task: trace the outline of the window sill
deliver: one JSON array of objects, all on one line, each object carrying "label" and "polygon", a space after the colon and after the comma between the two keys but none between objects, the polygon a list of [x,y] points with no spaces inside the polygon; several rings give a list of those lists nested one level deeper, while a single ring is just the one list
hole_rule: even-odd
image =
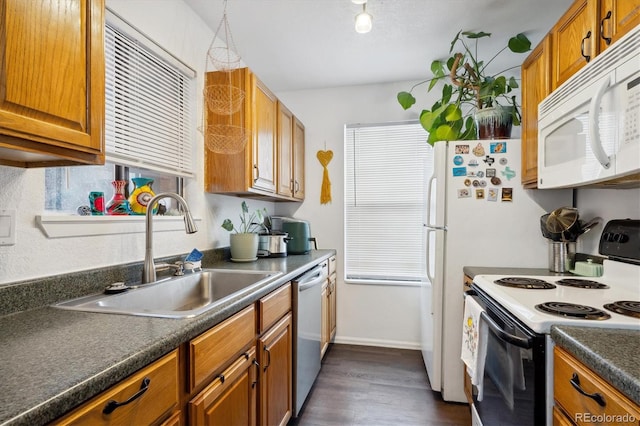
[{"label": "window sill", "polygon": [[[61,215],[40,215],[36,217],[36,223],[46,237],[51,238],[81,237],[90,236],[141,233],[145,233],[145,216],[83,216]],[[155,232],[184,230],[184,225],[183,216],[153,216],[153,231]],[[195,219],[197,223],[202,219]]]},{"label": "window sill", "polygon": [[380,280],[375,280],[353,279],[345,279],[344,281],[346,284],[363,285],[390,286],[391,287],[420,287],[423,283],[416,281],[402,281]]}]

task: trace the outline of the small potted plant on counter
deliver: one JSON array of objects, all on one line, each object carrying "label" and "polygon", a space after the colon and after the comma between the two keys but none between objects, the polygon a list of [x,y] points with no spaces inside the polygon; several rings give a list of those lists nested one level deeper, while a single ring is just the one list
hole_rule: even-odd
[{"label": "small potted plant on counter", "polygon": [[[402,91],[397,94],[398,103],[406,110],[416,103],[416,99],[411,93],[417,86],[429,82],[428,91],[432,90],[441,80],[444,84],[441,96],[430,109],[423,110],[420,115],[420,122],[429,134],[428,143],[444,140],[454,140],[510,138],[511,125],[520,125],[520,115],[515,97],[510,92],[519,86],[514,76],[508,77],[502,74],[521,65],[512,66],[498,73],[489,73],[487,68],[501,53],[508,49],[515,53],[529,52],[531,44],[527,37],[521,33],[509,39],[508,44],[486,62],[478,58],[478,40],[492,35],[485,32],[460,32],[453,38],[449,52],[451,56],[446,61],[438,60],[432,62],[431,67],[433,77],[415,85],[408,91]],[[461,49],[456,50],[457,45],[461,45]]]},{"label": "small potted plant on counter", "polygon": [[264,218],[267,212],[266,209],[256,211],[249,216],[249,208],[244,200],[241,205],[242,209],[240,216],[240,224],[237,229],[230,219],[225,219],[221,227],[232,233],[230,236],[230,242],[231,260],[235,262],[247,262],[256,261],[259,243],[259,237],[258,232],[264,229]]}]

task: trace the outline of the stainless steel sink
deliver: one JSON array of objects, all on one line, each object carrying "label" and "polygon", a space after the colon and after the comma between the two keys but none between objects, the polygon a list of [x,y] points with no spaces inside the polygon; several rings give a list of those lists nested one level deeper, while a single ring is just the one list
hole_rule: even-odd
[{"label": "stainless steel sink", "polygon": [[63,302],[53,305],[57,308],[91,312],[120,314],[169,318],[188,318],[196,316],[221,305],[233,297],[241,297],[248,294],[261,285],[274,280],[280,276],[283,272],[259,271],[245,271],[221,269],[205,269],[200,272],[143,285],[118,294],[102,294],[92,295]]}]

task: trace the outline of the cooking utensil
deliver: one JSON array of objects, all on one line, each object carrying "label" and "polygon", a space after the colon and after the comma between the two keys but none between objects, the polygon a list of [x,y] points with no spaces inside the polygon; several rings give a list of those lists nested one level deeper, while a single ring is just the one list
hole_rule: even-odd
[{"label": "cooking utensil", "polygon": [[546,225],[548,231],[555,234],[560,234],[560,241],[575,241],[579,234],[580,226],[578,209],[571,207],[561,207],[551,212],[547,218]]},{"label": "cooking utensil", "polygon": [[288,238],[288,233],[280,232],[273,232],[269,233],[265,233],[259,234],[258,256],[263,257],[283,257],[287,256],[287,243],[292,239]]},{"label": "cooking utensil", "polygon": [[602,221],[602,217],[596,217],[585,223],[581,222],[580,226],[579,235],[585,234],[587,232],[592,229]]}]

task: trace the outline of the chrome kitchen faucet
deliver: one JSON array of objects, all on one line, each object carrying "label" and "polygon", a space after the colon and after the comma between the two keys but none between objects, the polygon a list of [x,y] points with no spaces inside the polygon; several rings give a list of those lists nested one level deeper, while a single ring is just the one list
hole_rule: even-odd
[{"label": "chrome kitchen faucet", "polygon": [[173,266],[165,263],[155,264],[153,257],[153,247],[152,236],[153,232],[152,225],[152,213],[154,204],[162,198],[172,198],[177,201],[184,211],[184,216],[185,230],[187,234],[192,234],[198,231],[197,227],[192,217],[188,206],[185,200],[180,195],[173,193],[160,193],[151,198],[147,204],[146,219],[146,242],[145,257],[142,274],[142,284],[156,281],[156,271],[169,268]]}]

